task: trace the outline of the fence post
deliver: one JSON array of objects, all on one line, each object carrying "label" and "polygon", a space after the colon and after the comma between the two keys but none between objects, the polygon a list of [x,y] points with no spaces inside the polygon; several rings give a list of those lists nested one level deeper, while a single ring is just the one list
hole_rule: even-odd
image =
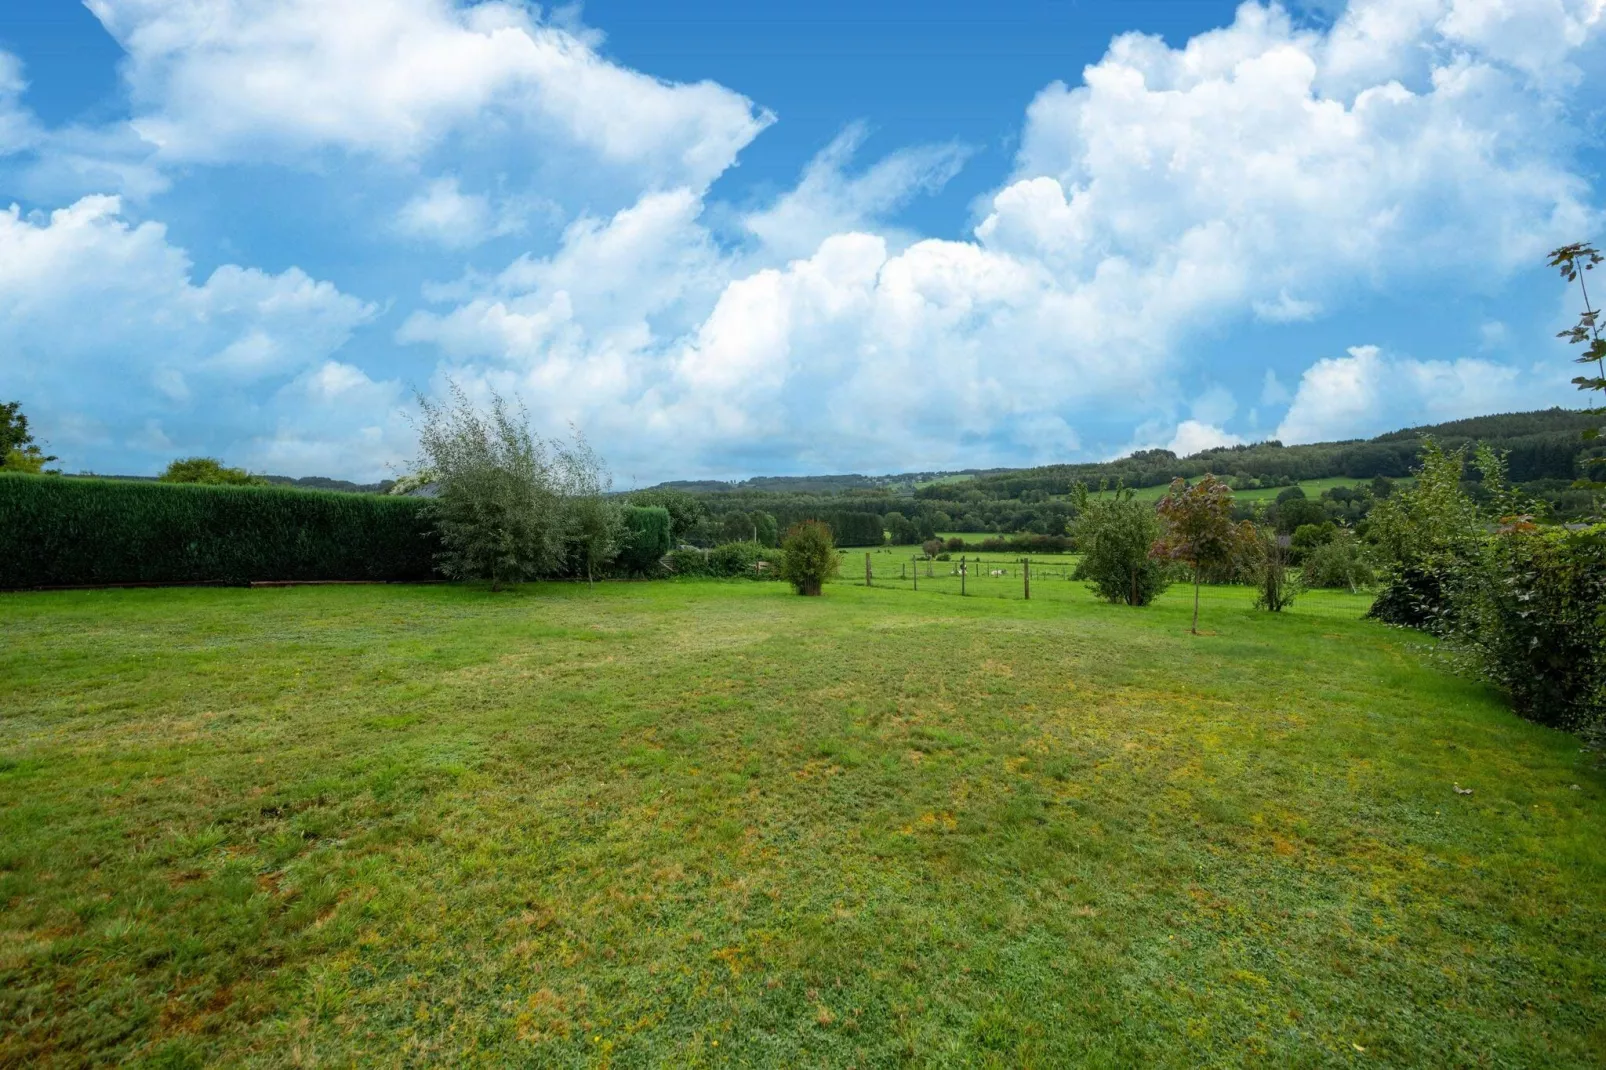
[{"label": "fence post", "polygon": [[913,590],[918,591],[918,567],[919,563],[916,559],[912,572],[913,582]]},{"label": "fence post", "polygon": [[1030,600],[1030,562],[1028,557],[1024,562],[1023,576],[1024,578],[1024,594],[1025,600]]},{"label": "fence post", "polygon": [[962,555],[960,566],[961,588],[961,595],[964,596],[966,592],[966,572],[967,574],[966,558]]}]

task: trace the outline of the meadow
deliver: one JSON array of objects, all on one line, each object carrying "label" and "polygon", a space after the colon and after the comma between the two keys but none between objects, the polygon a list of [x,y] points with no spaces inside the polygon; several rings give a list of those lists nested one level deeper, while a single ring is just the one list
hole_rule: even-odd
[{"label": "meadow", "polygon": [[1034,585],[1033,600],[836,583],[809,600],[774,582],[533,584],[503,595],[459,585],[91,591],[0,595],[0,1065],[380,1065],[1597,1066],[1606,1060],[1606,773],[1575,738],[1516,719],[1487,689],[1442,672],[1422,637],[1360,620],[1366,598],[1310,592],[1282,616],[1255,612],[1246,588],[1205,588],[1202,637],[1187,634],[1191,592],[1178,587],[1145,610],[1098,604],[1078,582]]}]

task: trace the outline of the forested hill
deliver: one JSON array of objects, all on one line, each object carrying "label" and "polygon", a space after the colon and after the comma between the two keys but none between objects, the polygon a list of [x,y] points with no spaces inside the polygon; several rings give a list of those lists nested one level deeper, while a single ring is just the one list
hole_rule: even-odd
[{"label": "forested hill", "polygon": [[1060,533],[1072,511],[1068,498],[1076,483],[1142,488],[1163,486],[1178,476],[1191,479],[1212,472],[1240,491],[1290,486],[1301,481],[1343,479],[1359,484],[1406,477],[1416,465],[1423,437],[1430,436],[1451,449],[1476,441],[1507,452],[1511,479],[1552,502],[1561,517],[1589,507],[1588,493],[1569,489],[1588,457],[1606,455],[1602,440],[1591,443],[1580,437],[1585,429],[1599,425],[1600,417],[1558,408],[1540,411],[1488,416],[1399,430],[1370,439],[1288,446],[1275,441],[1214,449],[1183,458],[1163,449],[1144,450],[1111,462],[1054,465],[1027,469],[908,473],[880,476],[852,475],[756,478],[738,482],[686,481],[667,483],[630,495],[644,499],[689,495],[699,502],[698,512],[716,517],[729,513],[764,512],[785,524],[791,518],[830,514],[845,522],[850,514],[879,514],[895,530],[905,518],[920,530]]},{"label": "forested hill", "polygon": [[1066,493],[1071,482],[1124,484],[1131,487],[1162,486],[1178,475],[1190,478],[1207,472],[1249,480],[1291,481],[1337,477],[1367,479],[1380,475],[1392,478],[1404,477],[1415,464],[1421,438],[1430,435],[1449,448],[1478,440],[1510,452],[1512,480],[1574,479],[1584,445],[1580,432],[1600,424],[1599,418],[1577,411],[1554,408],[1540,411],[1484,416],[1399,430],[1369,439],[1286,446],[1274,441],[1209,450],[1183,458],[1163,449],[1144,450],[1114,461],[1058,465],[1021,469],[974,469],[875,476],[857,474],[755,477],[735,482],[708,480],[667,481],[651,489],[678,490],[694,494],[759,493],[834,495],[857,491],[887,491],[940,497],[937,484],[974,481],[974,489],[999,492],[989,496],[1014,497],[1024,489],[1041,489],[1051,494]]}]

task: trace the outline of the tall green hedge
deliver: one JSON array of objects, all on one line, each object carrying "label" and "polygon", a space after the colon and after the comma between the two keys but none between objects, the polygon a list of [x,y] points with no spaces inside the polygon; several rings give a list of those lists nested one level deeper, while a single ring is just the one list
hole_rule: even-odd
[{"label": "tall green hedge", "polygon": [[625,536],[617,561],[619,568],[628,575],[658,575],[660,560],[672,549],[671,532],[671,517],[666,508],[659,506],[641,507],[627,504],[621,509],[625,527]]},{"label": "tall green hedge", "polygon": [[258,580],[418,580],[432,577],[435,544],[420,499],[261,487],[231,487],[38,476],[0,475],[0,588],[137,583],[248,582]]}]

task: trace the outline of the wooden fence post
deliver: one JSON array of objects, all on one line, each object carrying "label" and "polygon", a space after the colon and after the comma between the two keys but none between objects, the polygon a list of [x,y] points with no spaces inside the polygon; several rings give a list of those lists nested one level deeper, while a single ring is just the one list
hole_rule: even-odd
[{"label": "wooden fence post", "polygon": [[1028,557],[1024,562],[1024,568],[1023,572],[1024,582],[1024,592],[1025,600],[1030,600],[1030,562]]},{"label": "wooden fence post", "polygon": [[966,562],[966,558],[962,555],[960,566],[961,588],[961,595],[964,596],[966,592],[966,575],[967,571]]},{"label": "wooden fence post", "polygon": [[868,588],[872,586],[872,575],[871,556],[870,552],[865,552],[865,584]]},{"label": "wooden fence post", "polygon": [[912,572],[913,582],[913,590],[918,591],[918,569],[919,561],[915,560]]}]

